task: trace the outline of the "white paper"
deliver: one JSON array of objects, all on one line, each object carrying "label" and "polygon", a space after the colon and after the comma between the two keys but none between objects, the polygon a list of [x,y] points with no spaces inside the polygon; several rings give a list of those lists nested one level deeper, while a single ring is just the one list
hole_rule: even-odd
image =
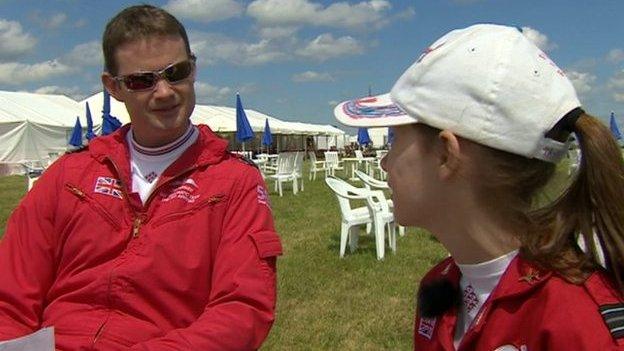
[{"label": "white paper", "polygon": [[18,338],[0,342],[0,351],[55,351],[54,332],[54,327],[48,327],[38,330],[37,332]]}]

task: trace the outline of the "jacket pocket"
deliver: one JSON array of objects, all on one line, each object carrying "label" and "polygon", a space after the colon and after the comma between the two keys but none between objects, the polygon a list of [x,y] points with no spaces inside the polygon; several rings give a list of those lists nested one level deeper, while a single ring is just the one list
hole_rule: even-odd
[{"label": "jacket pocket", "polygon": [[271,231],[261,231],[248,234],[252,240],[257,250],[258,255],[261,259],[265,259],[271,257],[275,257],[283,254],[283,251],[280,238],[275,232]]},{"label": "jacket pocket", "polygon": [[121,226],[118,222],[119,219],[116,218],[112,215],[98,202],[89,195],[76,186],[70,183],[65,183],[65,189],[78,198],[82,202],[86,202],[91,209],[99,215],[116,230],[121,230]]},{"label": "jacket pocket", "polygon": [[152,223],[152,227],[156,228],[157,227],[164,224],[184,217],[189,216],[197,212],[207,206],[214,206],[220,203],[225,203],[227,200],[224,194],[218,194],[209,197],[198,203],[194,206],[186,210],[178,212],[173,213],[160,218]]}]

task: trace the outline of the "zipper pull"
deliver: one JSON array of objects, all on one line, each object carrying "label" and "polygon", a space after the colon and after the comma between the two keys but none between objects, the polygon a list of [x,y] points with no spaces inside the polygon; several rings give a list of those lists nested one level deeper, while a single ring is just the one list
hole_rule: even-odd
[{"label": "zipper pull", "polygon": [[133,238],[137,238],[139,234],[139,231],[142,221],[141,217],[136,217],[133,222],[132,235]]},{"label": "zipper pull", "polygon": [[69,190],[71,192],[77,196],[82,199],[84,199],[86,196],[84,192],[78,188],[72,185],[68,184],[66,184],[66,186]]}]

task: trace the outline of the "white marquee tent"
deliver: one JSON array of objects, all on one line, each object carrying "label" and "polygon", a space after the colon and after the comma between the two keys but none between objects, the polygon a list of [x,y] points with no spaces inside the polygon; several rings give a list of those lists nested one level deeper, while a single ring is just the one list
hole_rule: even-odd
[{"label": "white marquee tent", "polygon": [[[63,153],[68,147],[68,142],[77,117],[79,116],[84,133],[86,130],[86,116],[84,106],[69,98],[61,95],[50,95],[16,92],[0,91],[0,164],[4,164],[4,168],[10,168],[9,172],[5,169],[2,173],[13,173],[16,165],[29,160],[43,160],[52,154]],[[94,116],[95,130],[99,130],[99,120]]]},{"label": "white marquee tent", "polygon": [[[268,119],[272,134],[297,135],[322,135],[339,136],[344,135],[344,131],[329,125],[325,125],[284,121],[251,109],[245,108],[245,111],[253,131],[257,133],[262,133],[264,129],[266,119]],[[236,109],[232,107],[209,105],[203,105],[197,104],[193,113],[191,120],[196,124],[207,124],[213,131],[223,133],[232,133],[236,131]],[[128,113],[123,103],[111,98],[111,115],[115,116],[124,124],[130,122]],[[100,92],[80,102],[83,104],[88,101],[93,115],[101,115],[101,111],[103,107],[103,92]]]},{"label": "white marquee tent", "polygon": [[[94,132],[98,135],[101,128],[103,99],[103,92],[98,93],[80,102],[61,95],[53,95],[18,92],[0,91],[0,174],[10,174],[21,170],[21,163],[34,160],[44,160],[52,155],[63,153],[69,148],[68,142],[77,117],[79,117],[83,130],[83,137],[87,129],[85,102],[89,103],[94,126]],[[333,139],[335,145],[340,145],[345,135],[344,131],[329,125],[325,125],[284,121],[251,109],[245,109],[252,129],[257,133],[263,133],[266,118],[274,135],[291,136],[312,136]],[[197,105],[191,119],[196,124],[207,124],[215,131],[221,133],[233,133],[236,129],[236,108],[208,105]],[[111,97],[111,115],[115,116],[124,124],[129,122],[129,117],[124,104]]]}]

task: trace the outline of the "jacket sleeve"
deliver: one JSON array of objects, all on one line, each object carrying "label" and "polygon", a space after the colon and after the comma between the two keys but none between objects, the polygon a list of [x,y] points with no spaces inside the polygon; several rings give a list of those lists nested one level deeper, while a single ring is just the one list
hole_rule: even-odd
[{"label": "jacket sleeve", "polygon": [[55,175],[59,167],[58,162],[44,173],[21,201],[9,218],[4,236],[0,245],[0,339],[5,340],[25,335],[40,328],[42,312],[47,292],[54,279],[54,240],[54,217],[57,187]]},{"label": "jacket sleeve", "polygon": [[282,251],[280,240],[275,231],[267,191],[259,171],[246,165],[247,171],[240,181],[234,186],[223,221],[222,237],[216,254],[212,276],[212,287],[208,304],[200,317],[187,328],[172,330],[162,337],[133,345],[132,350],[253,350],[258,349],[268,334],[273,322],[276,299],[276,256],[281,255]]}]

